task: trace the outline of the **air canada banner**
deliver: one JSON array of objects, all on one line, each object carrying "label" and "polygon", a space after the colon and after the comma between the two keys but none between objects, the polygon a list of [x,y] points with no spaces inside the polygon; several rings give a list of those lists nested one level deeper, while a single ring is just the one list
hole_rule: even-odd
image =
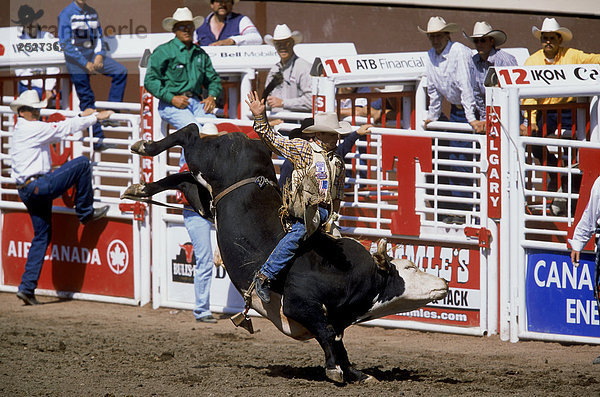
[{"label": "air canada banner", "polygon": [[527,252],[525,296],[526,302],[527,329],[532,332],[593,337],[600,337],[600,318],[597,303],[593,295],[593,283],[595,271],[595,259],[593,254],[582,254],[578,268],[573,266],[568,253],[531,250]]},{"label": "air canada banner", "polygon": [[[391,320],[406,320],[446,325],[466,327],[475,327],[480,326],[480,312],[482,304],[482,297],[480,287],[480,255],[478,247],[458,246],[443,246],[414,241],[408,242],[391,240],[388,244],[388,255],[395,259],[408,259],[412,261],[423,271],[445,279],[449,282],[449,292],[445,300],[433,302],[419,309],[386,317]],[[373,253],[377,250],[376,241],[362,240],[363,245]]]},{"label": "air canada banner", "polygon": [[[60,214],[53,214],[52,219],[53,229],[51,242],[46,252],[38,288],[66,292],[76,292],[117,297],[134,298],[134,282],[132,228],[131,222],[106,218],[92,223],[86,226],[81,225],[74,215]],[[28,213],[23,211],[5,211],[3,215],[2,242],[2,263],[5,285],[18,286],[22,276],[33,236],[32,226]]]}]

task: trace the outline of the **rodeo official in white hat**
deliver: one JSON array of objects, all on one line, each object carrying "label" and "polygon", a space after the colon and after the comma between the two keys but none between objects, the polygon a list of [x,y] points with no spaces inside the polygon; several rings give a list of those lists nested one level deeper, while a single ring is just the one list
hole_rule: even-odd
[{"label": "rodeo official in white hat", "polygon": [[[461,43],[452,41],[450,37],[450,33],[459,31],[459,26],[453,23],[447,23],[442,17],[434,16],[429,19],[426,30],[418,27],[419,32],[426,34],[431,44],[425,64],[427,79],[427,91],[430,101],[427,115],[424,124],[426,129],[431,121],[436,121],[442,118],[454,122],[469,123],[475,133],[485,133],[485,126],[478,122],[476,115],[475,101],[469,71],[472,53],[470,49]],[[466,152],[467,142],[451,140],[448,145],[457,149],[449,155],[459,160],[464,161],[472,161],[472,155]],[[443,203],[446,209],[469,211],[473,209],[471,204],[459,202]],[[442,219],[443,223],[454,223],[461,224],[465,223],[465,217],[461,215],[449,216]],[[449,117],[442,115],[442,101],[444,97],[451,105]],[[449,183],[457,185],[469,185],[465,178],[449,177]],[[452,196],[458,198],[468,197],[468,193],[462,191],[452,190]],[[465,172],[464,167],[450,166],[451,171]]]},{"label": "rodeo official in white hat", "polygon": [[26,90],[10,104],[10,109],[18,115],[12,138],[10,153],[12,170],[11,177],[15,180],[20,199],[24,203],[31,218],[34,234],[28,254],[24,272],[16,295],[27,305],[35,305],[39,303],[35,296],[35,291],[51,236],[52,201],[73,186],[77,187],[74,201],[76,214],[80,222],[85,224],[101,218],[109,211],[109,205],[94,209],[90,162],[87,157],[81,156],[67,162],[55,170],[51,170],[50,144],[58,142],[67,136],[90,127],[99,121],[107,119],[115,112],[110,111],[96,112],[92,109],[87,109],[78,117],[68,118],[59,122],[39,122],[40,110],[48,104],[46,100],[40,101],[36,90]]},{"label": "rodeo official in white hat", "polygon": [[272,109],[283,109],[291,111],[312,112],[312,84],[310,74],[311,64],[297,56],[294,51],[294,46],[302,42],[303,36],[299,31],[293,31],[285,24],[280,24],[275,27],[273,35],[265,35],[265,43],[274,46],[281,61],[270,70],[266,80],[263,96],[266,100],[266,104]]},{"label": "rodeo official in white hat", "polygon": [[[579,64],[600,64],[600,54],[585,53],[580,50],[563,46],[563,43],[570,41],[573,37],[573,33],[567,28],[561,26],[555,18],[545,18],[540,29],[532,26],[532,35],[540,41],[542,48],[527,58],[524,65],[556,65]],[[547,110],[545,118],[537,117],[539,113],[531,110],[530,123],[528,114],[525,115],[525,121],[521,126],[520,131],[522,135],[541,136],[545,126],[546,134],[570,137],[573,124],[571,109],[563,109],[560,114],[561,131],[558,131],[558,115],[557,110]],[[570,103],[576,102],[574,97],[551,97],[549,98],[528,98],[522,101],[524,105],[550,105]],[[535,158],[539,160],[542,165],[546,158],[546,165],[551,167],[558,165],[558,156],[548,151],[546,147],[535,145],[532,151]],[[548,191],[555,192],[561,188],[565,192],[569,187],[567,178],[561,178],[561,186],[558,186],[558,180],[557,173],[548,173]],[[550,210],[553,215],[558,216],[565,214],[567,210],[567,200],[562,198],[555,198],[552,203]],[[572,182],[571,191],[578,191],[580,181],[574,179]],[[585,134],[578,134],[575,138],[579,140],[586,140]]]},{"label": "rodeo official in white hat", "polygon": [[281,239],[254,279],[257,294],[264,303],[270,303],[270,284],[292,259],[301,243],[321,226],[332,223],[337,217],[343,196],[345,171],[343,161],[336,151],[339,136],[348,134],[352,131],[350,123],[339,121],[336,112],[315,114],[314,125],[304,129],[303,133],[312,133],[316,135],[309,141],[298,138],[289,140],[274,130],[269,124],[266,117],[264,100],[259,97],[257,92],[249,93],[246,102],[255,118],[254,128],[269,148],[294,164],[291,180],[284,188],[284,204],[282,210],[286,222],[290,224],[289,232]]},{"label": "rodeo official in white hat", "polygon": [[464,37],[473,42],[477,52],[472,58],[471,80],[475,98],[476,114],[482,129],[485,129],[486,111],[484,81],[489,68],[495,66],[516,66],[517,62],[515,57],[500,49],[498,47],[506,42],[507,36],[503,31],[495,29],[486,21],[480,21],[475,23],[473,30],[473,34],[469,36],[463,31]]},{"label": "rodeo official in white hat", "polygon": [[[555,18],[545,18],[542,24],[541,28],[532,27],[532,35],[540,41],[542,48],[527,58],[524,65],[555,65],[578,64],[600,64],[600,54],[586,53],[580,50],[563,46],[563,43],[570,41],[573,37],[573,33],[567,28],[561,26]],[[523,102],[527,104],[555,104],[573,102],[574,98],[561,97],[563,98],[548,98],[528,99]],[[562,128],[569,130],[571,127],[571,110],[562,112],[563,115],[561,120]],[[536,113],[532,112],[532,123],[531,127],[535,133],[537,129],[536,122]],[[549,135],[556,130],[556,124],[552,123],[547,130]],[[549,115],[553,112],[555,116],[556,111],[549,111]],[[526,133],[523,128],[521,133]]]}]

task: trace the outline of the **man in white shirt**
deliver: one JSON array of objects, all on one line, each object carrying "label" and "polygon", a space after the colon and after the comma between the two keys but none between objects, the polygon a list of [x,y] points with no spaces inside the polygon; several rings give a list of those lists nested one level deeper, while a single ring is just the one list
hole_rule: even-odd
[{"label": "man in white shirt", "polygon": [[[454,23],[447,23],[442,17],[434,16],[429,19],[426,30],[417,27],[420,32],[426,34],[432,46],[426,59],[427,91],[430,101],[427,119],[423,121],[426,129],[430,122],[440,119],[449,120],[442,113],[442,98],[446,98],[451,105],[449,121],[454,122],[469,123],[474,131],[478,133],[485,133],[485,124],[478,123],[475,113],[475,100],[470,76],[471,50],[463,44],[451,41],[450,33],[459,31],[458,25]],[[470,148],[472,144],[468,142],[450,140],[449,146],[458,148],[456,152],[446,153],[448,159],[459,161],[472,161],[472,155],[463,153],[465,148]],[[472,186],[472,180],[465,178],[449,177],[441,179],[446,184],[460,186]],[[453,210],[472,210],[472,204],[448,202],[443,203],[443,207]],[[473,194],[455,189],[442,191],[441,194],[461,198],[471,198]],[[445,223],[465,223],[464,215],[445,216],[441,221]],[[472,173],[471,167],[453,166],[446,167],[446,170],[466,173]]]},{"label": "man in white shirt", "polygon": [[58,122],[47,123],[39,121],[40,109],[47,105],[47,100],[40,101],[36,90],[27,90],[10,104],[11,109],[19,116],[12,136],[10,153],[11,159],[12,176],[16,181],[19,197],[25,205],[31,218],[34,231],[34,235],[17,295],[27,305],[34,305],[38,304],[34,294],[42,268],[45,254],[51,238],[52,201],[61,195],[72,186],[76,186],[75,205],[76,213],[81,223],[86,224],[102,217],[108,212],[109,206],[93,209],[93,190],[91,180],[91,167],[88,159],[82,156],[67,162],[55,170],[51,170],[50,144],[60,141],[64,137],[91,126],[101,120],[107,119],[115,112],[107,111],[97,113],[92,109],[86,109],[80,117],[74,117]]},{"label": "man in white shirt", "polygon": [[[572,262],[574,266],[578,266],[581,252],[589,240],[595,232],[600,231],[600,176],[595,181],[590,192],[590,198],[581,218],[573,232],[573,238],[568,240],[572,248],[571,255]],[[600,278],[600,241],[596,240],[596,247],[595,269],[594,286],[594,294],[598,304],[597,308],[600,310],[600,298],[598,294]],[[592,362],[595,364],[600,364],[600,355]]]}]

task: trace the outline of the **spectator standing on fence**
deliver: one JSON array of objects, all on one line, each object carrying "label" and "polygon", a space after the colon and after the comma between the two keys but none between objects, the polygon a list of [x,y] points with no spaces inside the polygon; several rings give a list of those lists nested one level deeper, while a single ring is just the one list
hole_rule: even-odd
[{"label": "spectator standing on fence", "polygon": [[[18,11],[18,20],[12,20],[12,22],[22,27],[22,31],[18,38],[21,40],[42,39],[51,40],[55,37],[49,32],[42,30],[40,26],[36,21],[40,19],[45,12],[41,9],[35,12],[33,8],[28,5],[21,5]],[[32,79],[30,87],[28,80],[20,80],[18,84],[18,92],[19,94],[31,88],[37,92],[39,97],[50,101],[56,94],[55,88],[57,79],[51,78],[44,79]],[[24,77],[38,75],[52,75],[61,73],[59,67],[43,67],[31,66],[33,67],[15,69],[15,76]]]},{"label": "spectator standing on fence", "polygon": [[[197,117],[209,117],[214,118],[215,100],[222,92],[221,81],[213,67],[209,56],[199,45],[193,43],[193,32],[203,23],[203,17],[199,16],[194,17],[188,7],[176,9],[172,17],[165,18],[162,23],[164,30],[175,33],[175,38],[168,42],[157,47],[149,58],[149,65],[144,83],[146,90],[159,99],[158,111],[161,118],[178,130],[192,123],[198,125],[199,131],[203,131],[202,124],[197,121]],[[208,296],[210,288],[210,277],[204,277],[207,268],[212,272],[212,254],[210,240],[210,222],[193,211],[184,211],[184,223],[193,245],[197,263],[204,271],[195,280],[196,301],[194,315],[197,321],[212,323],[216,321],[209,309]],[[180,167],[186,165],[183,154],[180,159]],[[207,98],[202,97],[203,87],[208,93]]]},{"label": "spectator standing on fence", "polygon": [[[446,116],[442,114],[442,98],[446,98],[451,105],[449,121],[464,123],[468,122],[476,133],[485,133],[485,126],[481,126],[477,121],[475,114],[475,102],[471,83],[469,62],[471,63],[472,51],[461,43],[451,41],[450,33],[459,31],[459,27],[454,23],[447,23],[442,17],[434,16],[429,19],[426,30],[417,27],[420,32],[426,34],[432,46],[426,59],[427,91],[430,100],[427,118],[424,122],[426,129],[430,122],[440,119],[449,120]],[[452,140],[448,144],[458,150],[447,154],[448,158],[455,161],[472,161],[472,155],[463,153],[464,149],[472,146],[472,142]],[[442,179],[445,184],[457,186],[472,186],[472,180],[465,178],[449,177]],[[453,210],[472,210],[472,204],[448,202],[443,203],[443,207]],[[444,195],[450,195],[457,198],[472,198],[472,193],[453,189],[440,192]],[[466,218],[462,215],[449,215],[440,219],[445,223],[464,223]],[[473,172],[471,167],[452,165],[447,170],[468,174]]]},{"label": "spectator standing on fence", "polygon": [[233,6],[240,0],[209,0],[212,11],[205,19],[202,25],[195,30],[197,44],[201,46],[248,45],[258,45],[262,44],[262,37],[250,18],[244,15],[233,12]]},{"label": "spectator standing on fence", "polygon": [[475,103],[471,84],[469,64],[472,56],[471,50],[467,47],[460,43],[451,41],[450,33],[459,31],[458,25],[454,23],[447,23],[442,17],[434,16],[429,19],[426,31],[418,27],[419,32],[426,34],[431,44],[432,48],[428,50],[428,56],[426,60],[427,90],[430,101],[425,127],[429,122],[439,120],[442,113],[442,97],[451,103],[450,122],[468,122],[476,132],[484,132],[478,125],[475,115]]},{"label": "spectator standing on fence", "polygon": [[312,83],[310,75],[311,65],[306,61],[298,57],[294,51],[294,46],[302,41],[302,34],[298,31],[293,31],[285,24],[275,26],[274,35],[265,35],[265,43],[274,46],[280,58],[280,62],[270,69],[266,79],[264,97],[266,97],[266,104],[270,109],[303,112],[312,112]]},{"label": "spectator standing on fence", "polygon": [[463,31],[463,36],[474,43],[477,53],[472,56],[472,62],[469,64],[471,69],[471,84],[473,88],[475,101],[476,115],[478,119],[478,130],[485,130],[486,118],[485,88],[484,83],[487,72],[490,67],[499,66],[517,66],[516,58],[510,54],[498,48],[500,46],[506,42],[507,37],[505,32],[493,29],[491,25],[483,20],[474,24],[473,33],[470,37]]},{"label": "spectator standing on fence", "polygon": [[[104,74],[112,79],[108,102],[122,102],[127,79],[127,71],[125,67],[111,58],[107,57],[103,40],[103,33],[98,14],[85,0],[75,0],[62,10],[58,18],[58,27],[59,41],[63,47],[67,69],[70,75],[80,102],[80,109],[95,108],[95,96],[90,84],[90,74]],[[104,137],[101,124],[97,123],[93,126],[94,137],[100,139],[94,146],[96,150],[103,150],[111,146],[101,142]]]},{"label": "spectator standing on fence", "polygon": [[[527,58],[525,65],[555,65],[600,63],[600,54],[589,54],[579,50],[563,46],[563,44],[571,40],[574,34],[567,28],[561,27],[555,18],[545,18],[540,29],[532,27],[532,35],[541,42],[542,48]],[[560,131],[558,131],[558,110],[547,110],[546,119],[539,117],[540,113],[535,110],[531,111],[531,136],[542,137],[545,125],[546,135],[566,137],[571,137],[572,125],[572,113],[570,109],[560,110]],[[557,155],[550,153],[545,146],[532,145],[532,154],[541,164],[546,156],[546,166],[554,167],[558,165],[558,159]],[[574,97],[556,97],[554,98],[530,98],[522,100],[524,105],[553,105],[571,103],[576,102]],[[561,182],[559,187],[557,172],[549,172],[547,191],[555,192],[561,189],[565,194],[568,189],[568,179],[565,174],[560,178]],[[550,208],[552,214],[558,216],[566,213],[567,199],[563,198],[557,198],[552,201]],[[581,181],[578,176],[574,176],[571,188],[572,192],[577,193]],[[521,125],[521,135],[527,135],[527,126],[529,122],[526,116],[525,123]],[[581,135],[574,137],[578,140],[585,140],[585,129],[580,127]],[[576,205],[572,205],[573,211]]]},{"label": "spectator standing on fence", "polygon": [[[571,258],[574,266],[579,266],[580,254],[583,249],[591,237],[596,233],[600,233],[600,176],[595,181],[590,192],[590,198],[580,220],[574,230],[572,239],[568,239],[571,246]],[[600,240],[596,240],[595,270],[594,285],[594,294],[598,304],[596,307],[600,312],[600,300],[598,295],[600,276]],[[600,364],[600,355],[592,362],[595,364]]]},{"label": "spectator standing on fence", "polygon": [[23,275],[16,295],[27,305],[34,305],[38,304],[34,294],[42,268],[47,249],[52,235],[52,201],[74,185],[76,189],[75,202],[76,215],[81,223],[87,224],[106,215],[109,205],[93,209],[93,191],[91,177],[91,167],[88,158],[81,156],[67,162],[55,170],[51,170],[50,144],[57,142],[69,135],[91,126],[100,120],[108,119],[113,112],[107,111],[97,113],[92,109],[85,110],[80,117],[74,117],[58,122],[47,123],[39,121],[40,109],[46,107],[47,100],[40,101],[36,90],[26,90],[9,106],[18,117],[13,134],[10,151],[12,171],[11,175],[16,181],[19,197],[26,207],[32,222],[34,237],[28,252]]},{"label": "spectator standing on fence", "polygon": [[[572,32],[567,28],[561,27],[555,18],[545,18],[540,29],[534,26],[532,28],[532,35],[541,42],[542,48],[527,58],[524,65],[555,65],[578,64],[600,64],[600,54],[589,54],[579,50],[563,46],[563,43],[570,41],[573,37]],[[557,132],[558,118],[556,110],[548,110],[546,120],[536,116],[538,112],[534,111],[531,112],[531,129],[534,136],[540,136],[545,122],[547,134],[553,134]],[[534,105],[561,104],[575,102],[575,98],[569,97],[560,97],[558,98],[531,98],[523,100],[523,105]],[[561,113],[561,130],[569,136],[572,123],[572,117],[571,110],[563,110]],[[585,136],[575,137],[579,140],[585,140]],[[522,126],[522,133],[526,133],[526,126]]]}]

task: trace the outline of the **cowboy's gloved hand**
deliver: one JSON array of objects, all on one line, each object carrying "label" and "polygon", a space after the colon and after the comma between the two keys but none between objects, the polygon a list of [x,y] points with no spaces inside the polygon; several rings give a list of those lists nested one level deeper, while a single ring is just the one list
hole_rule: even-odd
[{"label": "cowboy's gloved hand", "polygon": [[335,237],[341,237],[341,233],[340,232],[339,227],[336,223],[336,222],[339,218],[339,214],[334,212],[327,221],[324,226],[324,230],[326,233],[331,235]]}]

